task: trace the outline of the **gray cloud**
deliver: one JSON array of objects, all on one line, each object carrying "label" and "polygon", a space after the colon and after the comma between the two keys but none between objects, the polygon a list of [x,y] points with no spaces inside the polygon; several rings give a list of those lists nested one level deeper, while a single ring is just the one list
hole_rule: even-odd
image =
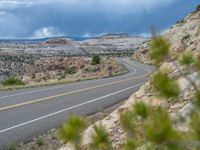
[{"label": "gray cloud", "polygon": [[154,25],[160,30],[166,29],[170,25],[190,12],[200,0],[193,1],[185,0],[187,1],[177,0],[0,0],[0,38],[13,38],[40,37],[64,35],[81,35],[88,36],[111,32],[126,32],[132,34],[136,34],[147,33],[149,26]]},{"label": "gray cloud", "polygon": [[67,8],[71,7],[75,8],[79,8],[83,10],[94,10],[102,12],[113,13],[121,14],[126,13],[137,13],[142,11],[145,10],[149,11],[157,7],[160,7],[168,5],[178,0],[162,0],[164,1],[156,0],[129,0],[0,0],[0,10],[15,9],[24,8],[22,7],[40,6],[45,6],[52,5],[57,6],[61,5],[63,7]]},{"label": "gray cloud", "polygon": [[33,1],[23,0],[0,0],[0,10],[8,10],[17,9],[25,7],[30,7],[33,3]]},{"label": "gray cloud", "polygon": [[38,38],[51,37],[58,36],[62,36],[65,34],[63,34],[59,31],[57,31],[59,30],[53,27],[44,27],[42,28],[41,28],[35,31],[33,35],[31,36],[34,38]]}]

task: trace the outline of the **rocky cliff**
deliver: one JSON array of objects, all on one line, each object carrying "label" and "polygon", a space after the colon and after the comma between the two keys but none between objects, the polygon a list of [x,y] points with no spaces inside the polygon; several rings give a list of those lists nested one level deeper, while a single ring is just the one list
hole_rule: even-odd
[{"label": "rocky cliff", "polygon": [[[178,57],[179,55],[180,54],[184,52],[189,52],[189,51],[193,52],[196,56],[200,54],[200,11],[195,11],[193,12],[182,20],[177,22],[175,25],[171,26],[171,27],[163,36],[169,41],[171,45],[171,49],[173,53],[173,57]],[[150,42],[147,42],[141,46],[135,53],[133,56],[133,58],[142,62],[146,63],[150,63],[149,54],[149,48]]]}]

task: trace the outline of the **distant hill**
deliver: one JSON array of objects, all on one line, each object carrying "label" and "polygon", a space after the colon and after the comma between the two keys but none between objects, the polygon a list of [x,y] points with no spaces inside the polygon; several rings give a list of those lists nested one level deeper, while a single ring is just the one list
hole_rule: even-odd
[{"label": "distant hill", "polygon": [[82,41],[90,39],[112,39],[127,38],[134,37],[136,38],[140,36],[130,36],[129,34],[123,33],[108,33],[110,34],[100,35],[102,36],[90,37],[74,36],[67,36],[51,37],[44,38],[32,39],[0,39],[0,43],[16,43],[27,44],[25,43],[30,44],[39,43],[43,43],[47,41],[61,39],[71,39],[75,41]]},{"label": "distant hill", "polygon": [[59,37],[51,37],[47,38],[33,39],[0,39],[0,43],[17,43],[21,44],[20,43],[24,44],[28,43],[26,44],[31,44],[44,42],[49,40],[58,39],[71,39],[75,41],[81,41],[89,39],[92,39],[90,38],[83,37],[79,36],[81,37],[75,36],[63,36]]},{"label": "distant hill", "polygon": [[114,34],[110,33],[112,34],[107,34],[96,37],[96,38],[101,39],[113,39],[124,38],[128,38],[131,36],[129,34],[123,33],[116,33]]}]

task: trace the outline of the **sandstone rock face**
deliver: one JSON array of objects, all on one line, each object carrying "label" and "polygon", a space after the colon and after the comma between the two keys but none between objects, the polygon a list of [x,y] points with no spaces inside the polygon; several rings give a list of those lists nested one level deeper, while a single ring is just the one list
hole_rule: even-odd
[{"label": "sandstone rock face", "polygon": [[146,64],[149,64],[151,62],[149,56],[148,51],[149,53],[150,43],[151,42],[148,42],[146,43],[141,46],[140,46],[138,50],[134,52],[133,57],[135,60],[140,60],[140,62],[142,62]]},{"label": "sandstone rock face", "polygon": [[[173,55],[178,56],[181,54],[181,53],[190,51],[194,53],[194,56],[196,56],[200,55],[200,11],[196,12],[194,12],[186,17],[186,18],[174,25],[166,32],[165,32],[163,36],[168,40],[171,45],[171,48]],[[133,57],[133,58],[140,61],[144,63],[150,63],[149,58],[148,52],[149,50],[149,42],[143,44],[135,53]]]},{"label": "sandstone rock face", "polygon": [[200,36],[199,32],[200,20],[200,11],[198,12],[192,13],[192,14],[186,17],[183,21],[183,23],[179,23],[173,26],[172,27],[164,36],[167,38],[172,45],[172,49],[174,53],[175,52],[179,53],[185,51],[194,51],[198,53],[199,53],[199,49],[198,51],[197,46],[199,44]]}]

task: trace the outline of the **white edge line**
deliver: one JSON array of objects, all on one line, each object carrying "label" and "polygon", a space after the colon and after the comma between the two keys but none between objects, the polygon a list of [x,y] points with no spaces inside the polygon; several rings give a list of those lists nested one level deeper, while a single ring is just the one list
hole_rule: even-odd
[{"label": "white edge line", "polygon": [[[45,91],[57,89],[65,88],[73,86],[76,86],[74,85],[62,85],[64,86],[54,87],[49,88],[39,89],[37,90],[24,92],[15,94],[8,95],[2,96],[1,95],[0,99],[3,98],[5,98],[17,96],[28,94],[40,92]],[[78,85],[78,86],[83,84],[85,83],[80,83],[76,85]]]},{"label": "white edge line", "polygon": [[122,89],[124,90],[117,91],[113,93],[111,93],[107,95],[91,100],[77,105],[64,109],[61,110],[47,115],[31,120],[17,125],[1,130],[0,129],[0,133],[3,133],[16,128],[27,125],[40,120],[56,115],[67,111],[81,106],[95,102],[103,99],[104,98],[109,97],[113,95],[115,95],[119,93],[123,92],[136,87],[143,85],[146,82],[132,86],[128,88]]}]

